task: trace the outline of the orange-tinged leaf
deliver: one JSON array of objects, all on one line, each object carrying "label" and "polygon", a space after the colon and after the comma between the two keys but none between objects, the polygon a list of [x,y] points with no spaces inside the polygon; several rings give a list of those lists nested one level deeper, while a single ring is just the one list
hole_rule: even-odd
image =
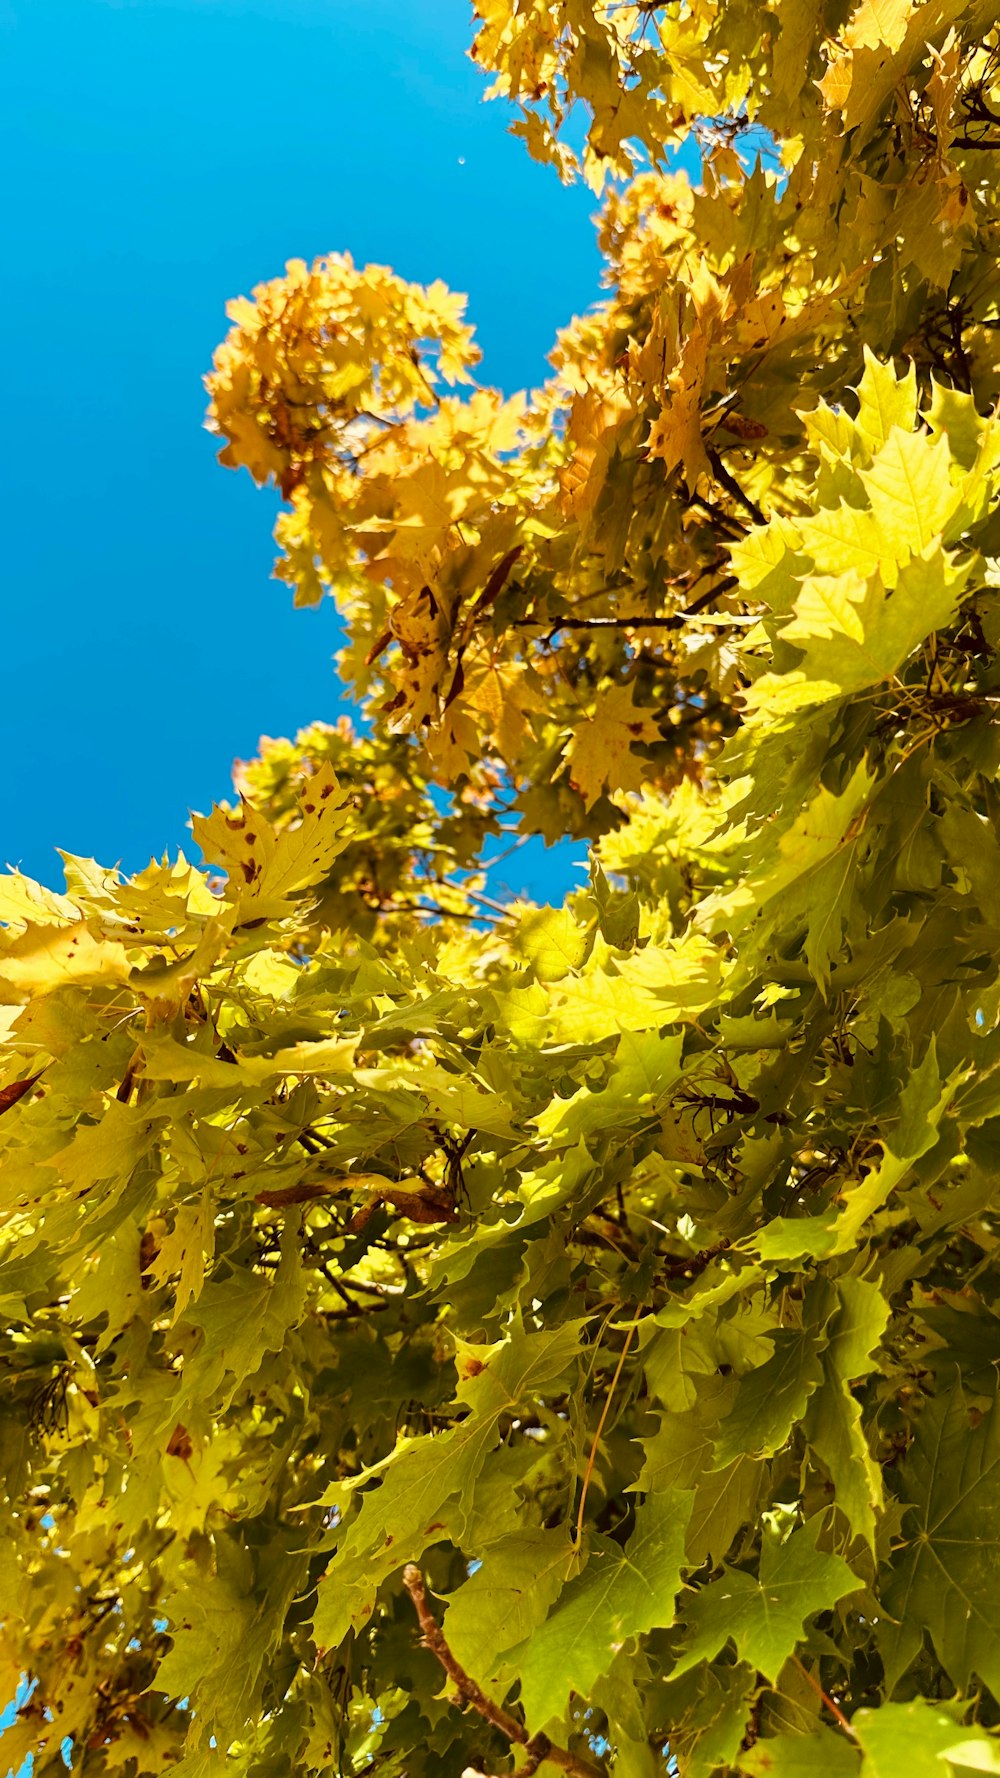
[{"label": "orange-tinged leaf", "polygon": [[662,460],[667,473],[682,465],[688,486],[693,488],[701,475],[709,472],[709,464],[703,441],[701,425],[701,402],[708,357],[708,340],[699,322],[685,341],[678,367],[669,380],[669,401],[650,428],[647,446],[649,456]]},{"label": "orange-tinged leaf", "polygon": [[616,685],[601,694],[595,712],[578,724],[569,750],[571,783],[584,797],[589,807],[603,792],[638,789],[648,774],[646,763],[631,753],[634,744],[652,744],[662,739],[658,722],[652,712],[635,706],[631,685]]}]

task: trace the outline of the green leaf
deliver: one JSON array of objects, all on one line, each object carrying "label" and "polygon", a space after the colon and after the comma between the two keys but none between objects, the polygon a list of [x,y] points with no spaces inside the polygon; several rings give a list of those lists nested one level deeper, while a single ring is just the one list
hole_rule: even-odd
[{"label": "green leaf", "polygon": [[740,1753],[738,1771],[747,1778],[859,1778],[859,1751],[844,1735],[825,1728],[820,1728],[809,1734],[787,1734],[760,1739],[748,1751]]},{"label": "green leaf", "polygon": [[608,1671],[621,1642],[674,1621],[674,1598],[679,1585],[691,1496],[682,1490],[651,1497],[637,1513],[635,1528],[624,1550],[602,1539],[594,1548],[583,1571],[572,1580],[541,1627],[511,1655],[521,1674],[521,1700],[530,1732],[535,1732],[565,1715],[572,1691],[585,1698],[596,1679]]},{"label": "green leaf", "polygon": [[442,1434],[399,1439],[389,1455],[345,1484],[335,1483],[323,1496],[324,1503],[344,1512],[353,1494],[379,1476],[379,1485],[362,1494],[359,1509],[350,1519],[322,1580],[312,1629],[319,1647],[336,1648],[352,1626],[362,1628],[372,1613],[380,1584],[410,1561],[417,1561],[428,1545],[447,1537],[459,1542],[463,1534],[472,1486],[489,1452],[497,1446],[499,1418],[553,1385],[573,1365],[579,1350],[580,1324],[574,1321],[546,1333],[527,1334],[515,1327],[507,1338],[489,1347],[464,1346],[459,1350],[460,1398],[471,1410],[467,1418]]},{"label": "green leaf", "polygon": [[193,1744],[204,1748],[213,1734],[221,1741],[232,1740],[259,1711],[258,1695],[268,1667],[285,1633],[286,1614],[305,1575],[305,1561],[295,1552],[296,1534],[280,1526],[272,1532],[267,1548],[255,1557],[235,1536],[217,1532],[212,1541],[213,1572],[199,1571],[192,1561],[181,1566],[177,1583],[161,1601],[173,1643],[158,1670],[155,1688],[173,1699],[190,1698],[193,1717]]},{"label": "green leaf", "polygon": [[738,933],[753,919],[760,918],[761,910],[777,904],[777,918],[787,918],[789,909],[801,906],[807,921],[806,956],[824,988],[829,979],[831,958],[840,945],[841,897],[848,884],[855,840],[861,829],[874,778],[862,760],[839,795],[822,788],[782,832],[765,868],[744,880],[737,889],[704,898],[697,917],[709,931]]},{"label": "green leaf", "polygon": [[810,1399],[805,1424],[806,1434],[812,1446],[829,1471],[835,1487],[837,1504],[847,1517],[853,1531],[874,1545],[876,1515],[883,1503],[883,1473],[869,1451],[861,1406],[850,1386],[874,1368],[872,1354],[881,1339],[889,1316],[889,1306],[877,1285],[849,1277],[838,1282],[840,1306],[829,1330],[829,1341],[823,1354],[824,1384]]},{"label": "green leaf", "polygon": [[809,1397],[824,1379],[821,1357],[824,1342],[822,1335],[810,1329],[780,1329],[772,1336],[773,1352],[769,1359],[740,1380],[735,1404],[713,1435],[715,1447],[714,1467],[719,1470],[744,1455],[767,1456],[783,1447],[793,1429],[803,1418]]},{"label": "green leaf", "polygon": [[851,1722],[863,1750],[861,1778],[896,1778],[904,1771],[908,1778],[942,1778],[942,1773],[1000,1772],[1000,1742],[973,1728],[959,1726],[951,1716],[930,1701],[916,1700],[903,1704],[886,1703],[878,1710],[860,1709]]},{"label": "green leaf", "polygon": [[913,1069],[898,1100],[895,1126],[878,1165],[844,1192],[844,1208],[799,1220],[777,1217],[749,1244],[760,1257],[776,1261],[806,1255],[827,1257],[852,1251],[866,1222],[879,1209],[912,1170],[913,1164],[936,1145],[940,1120],[952,1100],[962,1077],[960,1070],[943,1083],[938,1066],[936,1042],[933,1034],[919,1066]]},{"label": "green leaf", "polygon": [[295,1220],[286,1223],[281,1262],[272,1280],[235,1277],[206,1286],[195,1306],[189,1309],[184,1320],[201,1338],[184,1371],[184,1386],[194,1400],[215,1400],[227,1407],[237,1390],[258,1371],[267,1353],[281,1351],[291,1329],[297,1325],[306,1310],[306,1285],[302,1264],[294,1244]]},{"label": "green leaf", "polygon": [[713,1659],[731,1638],[739,1656],[775,1684],[783,1667],[800,1642],[806,1621],[818,1612],[830,1609],[862,1584],[841,1557],[819,1551],[815,1543],[823,1522],[818,1516],[782,1541],[776,1535],[764,1536],[759,1581],[741,1571],[726,1568],[723,1577],[699,1589],[690,1602],[679,1605],[687,1627],[687,1637],[671,1676],[677,1678],[701,1661]]},{"label": "green leaf", "polygon": [[913,1445],[898,1475],[900,1495],[905,1507],[901,1541],[891,1560],[883,1594],[886,1613],[897,1622],[883,1625],[881,1638],[891,1685],[916,1657],[925,1628],[944,1668],[957,1688],[968,1686],[974,1675],[1000,1694],[1000,1592],[995,1581],[1000,1568],[1000,1406],[995,1400],[979,1425],[972,1424],[962,1388],[957,1382],[951,1391],[927,1404],[917,1424]]},{"label": "green leaf", "polygon": [[479,1568],[451,1595],[442,1627],[449,1646],[463,1668],[484,1684],[493,1684],[504,1674],[509,1680],[517,1665],[503,1656],[536,1632],[575,1566],[575,1553],[565,1529],[539,1530],[521,1532],[484,1549]]}]

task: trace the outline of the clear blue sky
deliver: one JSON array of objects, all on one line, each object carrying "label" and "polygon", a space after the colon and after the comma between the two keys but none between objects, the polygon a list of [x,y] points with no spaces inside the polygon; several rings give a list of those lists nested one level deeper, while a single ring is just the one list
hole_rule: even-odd
[{"label": "clear blue sky", "polygon": [[[50,882],[61,880],[55,845],[131,870],[185,843],[187,813],[227,794],[232,759],[254,753],[260,733],[283,734],[344,708],[330,658],[337,644],[336,611],[294,612],[286,589],[271,580],[274,498],[216,464],[201,379],[225,327],[225,300],[282,271],[287,258],[345,249],[422,281],[438,275],[469,296],[488,380],[510,391],[540,380],[555,328],[599,294],[592,194],[531,163],[468,58],[469,7],[461,0],[0,0],[0,134],[8,177],[2,252],[6,306],[2,757],[6,761],[0,858]],[[542,895],[553,872],[542,865],[524,885]]]}]

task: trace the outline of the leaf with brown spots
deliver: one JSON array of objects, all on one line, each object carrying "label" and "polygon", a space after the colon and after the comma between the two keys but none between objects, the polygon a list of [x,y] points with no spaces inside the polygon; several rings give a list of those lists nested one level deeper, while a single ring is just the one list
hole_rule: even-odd
[{"label": "leaf with brown spots", "polygon": [[653,744],[662,739],[654,712],[634,706],[632,686],[615,685],[600,693],[594,713],[578,724],[570,749],[570,780],[581,793],[590,807],[605,790],[609,792],[638,789],[648,770],[646,762],[631,752],[634,743]]},{"label": "leaf with brown spots", "polygon": [[130,966],[124,947],[117,942],[95,939],[84,920],[66,926],[28,925],[0,958],[0,1004],[18,1004],[65,987],[121,983],[127,980]]},{"label": "leaf with brown spots", "polygon": [[305,785],[299,798],[299,821],[279,831],[242,795],[238,810],[216,807],[209,817],[193,816],[193,832],[207,859],[224,867],[228,876],[227,899],[236,906],[239,924],[258,917],[277,917],[291,910],[296,896],[323,883],[333,860],[348,841],[344,829],[347,805],[332,767],[324,761]]}]

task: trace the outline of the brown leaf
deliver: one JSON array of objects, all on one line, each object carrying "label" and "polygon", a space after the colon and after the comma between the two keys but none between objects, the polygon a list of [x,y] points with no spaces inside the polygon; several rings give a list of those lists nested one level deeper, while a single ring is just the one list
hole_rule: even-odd
[{"label": "brown leaf", "polygon": [[44,1071],[40,1072],[30,1077],[10,1083],[6,1086],[0,1089],[0,1115],[7,1111],[32,1089]]}]

